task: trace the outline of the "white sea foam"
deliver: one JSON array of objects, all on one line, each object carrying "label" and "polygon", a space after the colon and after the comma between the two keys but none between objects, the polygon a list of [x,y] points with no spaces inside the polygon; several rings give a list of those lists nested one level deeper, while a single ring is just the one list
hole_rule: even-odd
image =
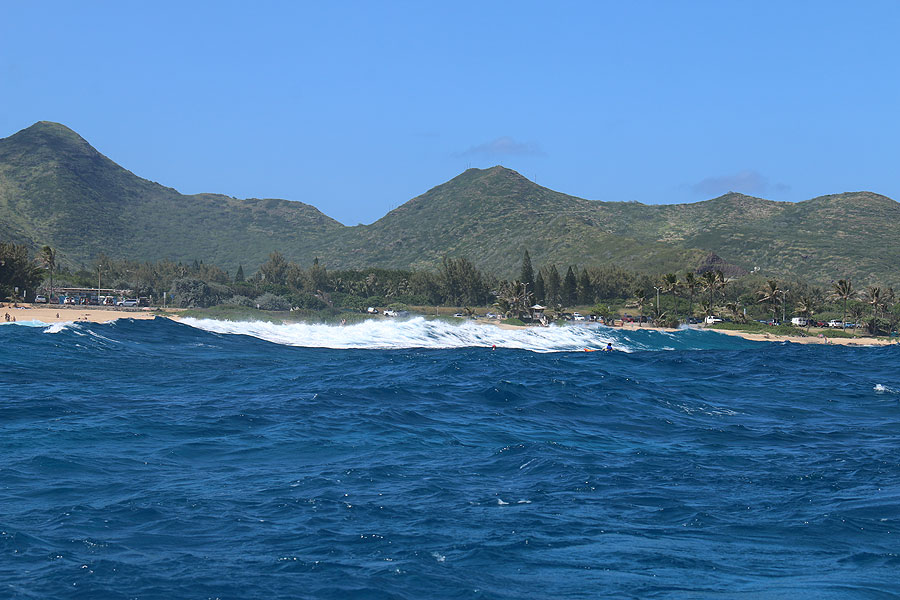
[{"label": "white sea foam", "polygon": [[14,322],[10,322],[0,321],[0,325],[20,326],[29,327],[44,327],[48,325],[41,321],[36,320],[24,321],[18,320]]},{"label": "white sea foam", "polygon": [[44,331],[44,333],[52,334],[56,334],[61,332],[65,330],[68,326],[72,324],[71,322],[59,322],[48,326]]},{"label": "white sea foam", "polygon": [[276,343],[294,346],[342,349],[384,349],[429,348],[441,349],[475,347],[524,349],[539,352],[582,351],[586,348],[597,349],[604,348],[609,341],[616,350],[630,352],[638,348],[607,328],[595,326],[538,327],[510,330],[475,322],[456,324],[419,317],[407,320],[372,319],[355,324],[342,326],[319,324],[277,324],[265,322],[235,322],[187,318],[180,322],[213,333],[246,335]]},{"label": "white sea foam", "polygon": [[879,383],[874,386],[874,391],[878,393],[887,393],[896,394],[900,393],[900,390],[895,389],[884,385]]}]

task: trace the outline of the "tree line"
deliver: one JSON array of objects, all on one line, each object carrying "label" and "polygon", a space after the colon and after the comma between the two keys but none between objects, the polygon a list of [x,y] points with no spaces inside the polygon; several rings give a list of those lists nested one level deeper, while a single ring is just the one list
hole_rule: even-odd
[{"label": "tree line", "polygon": [[465,257],[445,257],[434,271],[372,268],[329,270],[316,259],[308,267],[292,262],[276,251],[248,277],[241,266],[232,274],[198,260],[188,263],[170,261],[138,262],[100,255],[91,267],[62,266],[56,252],[48,245],[32,256],[26,246],[0,241],[0,297],[7,300],[26,300],[23,294],[49,293],[59,287],[93,287],[101,281],[104,288],[129,289],[134,296],[152,298],[153,304],[186,307],[233,305],[271,310],[308,309],[364,310],[369,306],[418,306],[491,307],[510,317],[528,318],[535,303],[560,316],[575,307],[588,307],[593,314],[611,317],[626,311],[660,324],[674,325],[702,316],[717,315],[737,321],[764,318],[774,320],[795,315],[812,319],[814,315],[838,311],[843,319],[865,324],[872,333],[895,331],[900,307],[893,288],[873,286],[858,292],[849,280],[838,280],[828,290],[802,281],[766,279],[754,274],[729,280],[719,271],[666,273],[658,276],[628,271],[613,265],[578,268],[572,264],[562,269],[555,264],[534,265],[527,250],[523,254],[519,278],[503,279],[481,270]]}]

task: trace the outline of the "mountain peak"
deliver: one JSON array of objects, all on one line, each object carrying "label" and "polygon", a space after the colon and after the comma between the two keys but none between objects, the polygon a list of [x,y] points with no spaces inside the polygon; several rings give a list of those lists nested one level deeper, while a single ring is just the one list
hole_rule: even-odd
[{"label": "mountain peak", "polygon": [[62,124],[50,121],[39,121],[15,134],[11,138],[20,137],[40,137],[64,139],[88,143],[82,137],[73,130]]},{"label": "mountain peak", "polygon": [[94,158],[100,154],[83,138],[77,133],[64,125],[49,121],[40,121],[0,141],[0,154],[2,154],[5,146],[6,151],[19,154],[21,158],[27,160],[28,155],[40,155],[46,159],[45,153],[62,153],[72,156],[80,155]]}]

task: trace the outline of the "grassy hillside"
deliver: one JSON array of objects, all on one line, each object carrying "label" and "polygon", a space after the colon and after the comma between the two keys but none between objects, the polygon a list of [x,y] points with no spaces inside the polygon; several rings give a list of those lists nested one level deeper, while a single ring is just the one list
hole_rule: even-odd
[{"label": "grassy hillside", "polygon": [[444,254],[468,257],[481,267],[501,274],[512,275],[518,271],[524,250],[528,249],[537,264],[554,262],[560,265],[595,265],[613,262],[623,266],[655,271],[681,268],[698,260],[703,252],[649,240],[638,240],[624,232],[615,232],[605,224],[609,205],[566,195],[537,185],[511,170],[499,166],[484,170],[471,169],[399,207],[371,225],[354,227],[341,232],[321,254],[332,264],[345,266],[376,265],[387,267],[427,267],[436,264]]},{"label": "grassy hillside", "polygon": [[347,266],[376,265],[391,267],[434,265],[444,253],[468,257],[484,268],[506,275],[516,275],[526,247],[536,264],[583,265],[610,264],[655,273],[694,267],[711,252],[751,272],[757,266],[763,275],[806,278],[824,284],[838,278],[853,277],[858,283],[873,282],[900,284],[900,247],[891,242],[900,234],[900,204],[888,198],[867,192],[828,196],[798,203],[776,202],[735,193],[699,203],[666,205],[590,201],[546,189],[503,167],[472,169],[410,201],[373,224],[342,231],[321,254],[331,263]]},{"label": "grassy hillside", "polygon": [[132,174],[95,150],[76,133],[58,123],[40,122],[0,142],[0,235],[36,246],[47,244],[57,247],[63,259],[75,264],[91,262],[101,251],[112,256],[143,260],[170,258],[176,260],[204,260],[233,270],[238,264],[257,265],[274,249],[296,249],[297,254],[327,232],[344,227],[309,205],[283,200],[239,200],[225,196],[206,194],[188,196]]},{"label": "grassy hillside", "polygon": [[317,255],[330,267],[431,268],[445,255],[467,257],[483,268],[508,277],[517,274],[524,249],[528,249],[536,265],[556,263],[559,267],[610,264],[653,273],[696,267],[711,252],[748,271],[758,267],[763,275],[800,277],[823,283],[851,276],[858,285],[876,281],[900,286],[900,247],[892,242],[900,236],[900,203],[869,192],[845,193],[796,203],[778,202],[732,193],[701,203],[665,205],[590,201],[543,188],[507,168],[471,169],[400,206],[369,226],[345,227],[309,205],[285,200],[242,200],[214,194],[186,195],[134,175],[99,153],[74,132],[59,124],[42,122],[0,141],[0,239],[29,243],[34,248],[50,243],[70,264],[91,263],[99,253],[136,260],[203,260],[233,271],[239,263],[252,272],[273,249],[307,265]]}]

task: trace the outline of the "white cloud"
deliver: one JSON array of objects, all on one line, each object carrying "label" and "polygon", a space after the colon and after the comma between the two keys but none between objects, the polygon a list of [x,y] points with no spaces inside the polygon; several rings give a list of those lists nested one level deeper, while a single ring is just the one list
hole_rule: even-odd
[{"label": "white cloud", "polygon": [[762,194],[772,190],[779,193],[790,191],[790,186],[783,183],[770,184],[767,178],[755,170],[744,170],[735,174],[709,177],[689,186],[695,194],[708,197],[721,195],[730,192],[738,192],[751,195]]}]

